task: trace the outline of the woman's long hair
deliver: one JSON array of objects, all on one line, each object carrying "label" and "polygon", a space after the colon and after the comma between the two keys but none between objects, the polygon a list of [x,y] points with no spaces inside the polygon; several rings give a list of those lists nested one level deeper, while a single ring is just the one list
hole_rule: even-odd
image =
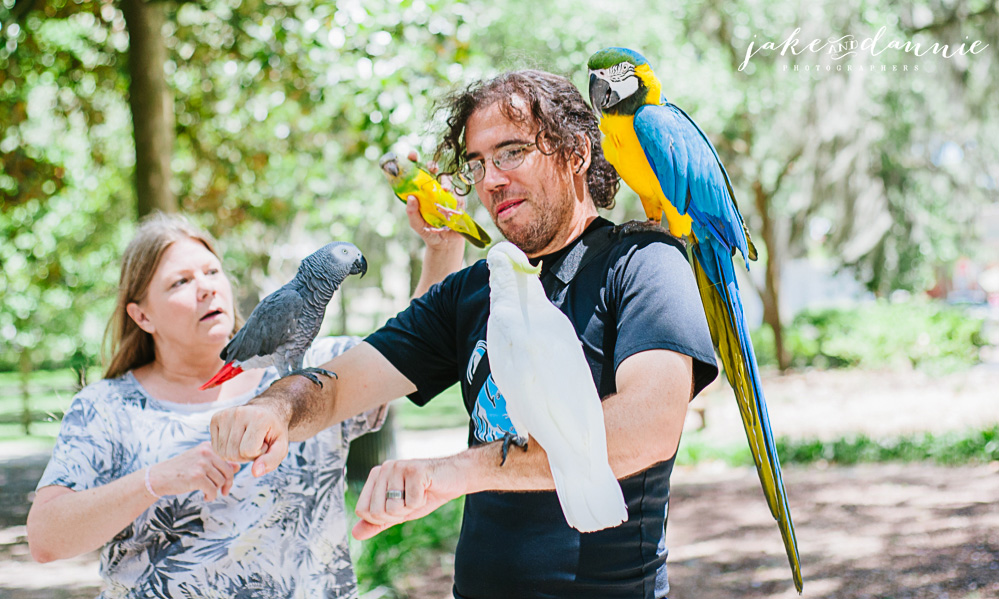
[{"label": "woman's long hair", "polygon": [[[123,257],[116,304],[105,333],[101,359],[105,365],[104,377],[109,379],[118,377],[133,369],[153,362],[155,358],[155,344],[152,336],[141,329],[127,313],[128,304],[141,302],[145,299],[151,280],[165,252],[174,242],[188,238],[198,241],[221,260],[214,240],[210,234],[195,227],[183,216],[154,213],[144,220],[126,249]],[[234,304],[234,323],[233,334],[239,329],[243,321]]]}]

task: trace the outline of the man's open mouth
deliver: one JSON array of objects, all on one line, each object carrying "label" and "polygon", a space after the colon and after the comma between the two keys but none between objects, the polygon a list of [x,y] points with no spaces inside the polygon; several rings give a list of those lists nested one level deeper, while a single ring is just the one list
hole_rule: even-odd
[{"label": "man's open mouth", "polygon": [[522,199],[517,200],[513,200],[503,204],[498,208],[497,213],[497,218],[501,218],[502,216],[510,210],[522,204],[526,200]]}]

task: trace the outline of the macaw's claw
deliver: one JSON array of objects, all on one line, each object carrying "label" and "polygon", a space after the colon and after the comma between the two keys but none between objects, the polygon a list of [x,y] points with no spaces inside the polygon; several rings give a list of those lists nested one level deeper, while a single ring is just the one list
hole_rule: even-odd
[{"label": "macaw's claw", "polygon": [[651,219],[644,221],[632,220],[615,226],[612,230],[611,235],[623,236],[636,233],[652,231],[661,232],[664,230],[660,222]]},{"label": "macaw's claw", "polygon": [[290,372],[284,376],[301,375],[308,379],[322,388],[323,384],[316,375],[321,374],[332,379],[337,379],[338,377],[336,373],[322,368],[314,367],[308,367]]},{"label": "macaw's claw", "polygon": [[502,455],[501,466],[504,465],[508,455],[509,447],[511,443],[520,447],[526,452],[528,449],[528,445],[527,441],[520,441],[516,435],[507,432],[504,436],[502,448]]}]

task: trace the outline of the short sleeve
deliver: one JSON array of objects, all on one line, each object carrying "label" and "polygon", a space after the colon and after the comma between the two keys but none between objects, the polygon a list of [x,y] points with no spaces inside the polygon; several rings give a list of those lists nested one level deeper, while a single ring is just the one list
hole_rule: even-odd
[{"label": "short sleeve", "polygon": [[100,404],[93,395],[85,390],[75,397],[63,418],[52,456],[36,488],[54,485],[62,486],[78,491],[94,488],[110,483],[121,475],[116,469],[122,462],[114,457],[121,452],[120,443],[116,443],[110,434],[106,415],[100,409]]},{"label": "short sleeve", "polygon": [[618,258],[611,274],[610,301],[616,307],[618,336],[614,354],[615,371],[625,359],[639,352],[654,349],[666,349],[690,356],[693,360],[694,395],[698,393],[718,375],[709,329],[693,273],[681,248],[660,236],[650,236],[638,241]]},{"label": "short sleeve", "polygon": [[427,293],[411,302],[410,306],[365,339],[411,382],[417,387],[417,391],[408,397],[415,403],[422,406],[458,380],[456,324],[457,299],[468,269],[451,275],[430,288]]}]

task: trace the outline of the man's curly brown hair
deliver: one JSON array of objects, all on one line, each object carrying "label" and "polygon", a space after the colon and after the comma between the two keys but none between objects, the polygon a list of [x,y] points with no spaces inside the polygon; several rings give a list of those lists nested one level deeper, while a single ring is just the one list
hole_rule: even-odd
[{"label": "man's curly brown hair", "polygon": [[[435,159],[441,166],[443,174],[454,174],[460,165],[466,152],[465,131],[467,121],[477,109],[498,103],[505,116],[513,122],[537,125],[537,149],[547,155],[556,155],[563,165],[574,155],[582,157],[581,143],[590,143],[591,162],[587,174],[587,185],[594,204],[600,208],[612,208],[619,185],[619,176],[603,155],[597,118],[575,86],[566,78],[539,70],[522,70],[503,74],[487,81],[478,81],[445,97],[436,104],[435,113],[445,115],[446,130],[435,154]],[[515,95],[526,101],[529,114],[511,102]]]}]

